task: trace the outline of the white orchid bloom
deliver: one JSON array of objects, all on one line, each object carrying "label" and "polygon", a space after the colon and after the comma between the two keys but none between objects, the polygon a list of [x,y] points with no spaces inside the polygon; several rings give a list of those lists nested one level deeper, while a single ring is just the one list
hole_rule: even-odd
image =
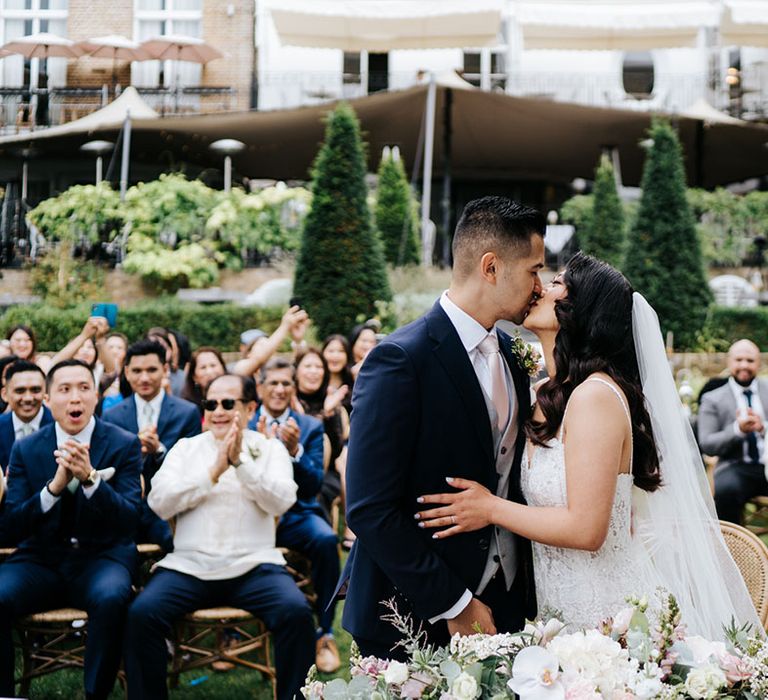
[{"label": "white orchid bloom", "polygon": [[520,696],[520,700],[565,700],[565,690],[559,679],[559,665],[557,657],[541,647],[531,646],[521,650],[515,658],[512,669],[512,677],[507,684],[509,688]]}]

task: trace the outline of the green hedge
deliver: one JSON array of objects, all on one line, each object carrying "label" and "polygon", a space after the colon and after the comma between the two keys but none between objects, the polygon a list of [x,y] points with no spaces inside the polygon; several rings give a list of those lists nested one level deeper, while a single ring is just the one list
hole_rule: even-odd
[{"label": "green hedge", "polygon": [[[186,334],[193,348],[203,345],[212,345],[224,351],[237,351],[239,343],[239,335],[244,329],[259,328],[271,333],[278,326],[283,313],[283,309],[266,309],[225,304],[206,305],[181,302],[174,299],[158,299],[119,310],[116,330],[126,334],[131,341],[141,338],[150,327],[157,326],[172,328]],[[57,351],[80,332],[90,312],[90,303],[63,310],[43,305],[12,306],[0,318],[0,332],[4,338],[9,328],[20,323],[32,326],[37,336],[40,351]]]},{"label": "green hedge", "polygon": [[730,344],[741,338],[747,338],[755,342],[763,352],[768,352],[768,307],[742,308],[720,307],[712,307],[708,324],[708,334],[712,339],[723,341],[723,349],[727,349]]}]

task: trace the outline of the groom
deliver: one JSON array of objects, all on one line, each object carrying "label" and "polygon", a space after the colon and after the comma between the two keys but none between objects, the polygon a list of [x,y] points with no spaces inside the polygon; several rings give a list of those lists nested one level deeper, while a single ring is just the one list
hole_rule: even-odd
[{"label": "groom", "polygon": [[363,654],[395,659],[403,655],[402,647],[392,648],[402,636],[381,616],[388,612],[381,603],[393,598],[399,611],[425,627],[431,643],[445,644],[453,633],[472,634],[479,628],[489,633],[520,629],[526,616],[533,617],[535,609],[529,542],[492,527],[436,541],[416,524],[417,496],[447,491],[446,477],[462,477],[480,482],[499,495],[521,501],[519,471],[524,439],[522,428],[530,413],[529,379],[513,353],[510,338],[493,327],[499,319],[521,323],[542,285],[538,275],[544,264],[544,217],[538,212],[503,197],[489,196],[468,203],[457,225],[453,241],[453,274],[450,288],[424,317],[390,335],[367,356],[355,385],[347,468],[347,519],[357,538],[338,586],[347,592],[342,624],[353,636]]}]

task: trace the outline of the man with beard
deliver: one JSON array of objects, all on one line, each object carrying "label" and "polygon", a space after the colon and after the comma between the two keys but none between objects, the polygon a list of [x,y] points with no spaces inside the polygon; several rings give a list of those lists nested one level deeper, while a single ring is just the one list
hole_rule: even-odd
[{"label": "man with beard", "polygon": [[768,482],[765,469],[765,422],[768,405],[768,381],[757,378],[761,360],[759,348],[751,340],[741,339],[733,344],[728,351],[727,364],[730,376],[725,385],[704,395],[699,411],[698,426],[699,443],[703,453],[719,457],[714,477],[715,487],[715,504],[719,519],[740,523],[744,504],[756,495],[768,495]]}]

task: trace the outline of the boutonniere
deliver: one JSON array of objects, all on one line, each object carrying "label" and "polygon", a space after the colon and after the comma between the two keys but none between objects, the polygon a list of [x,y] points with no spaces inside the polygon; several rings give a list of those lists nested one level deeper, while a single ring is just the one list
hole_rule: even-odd
[{"label": "boutonniere", "polygon": [[249,457],[249,461],[255,461],[261,456],[261,452],[260,448],[256,445],[250,444],[249,440],[243,438],[243,444],[241,450],[247,452]]},{"label": "boutonniere", "polygon": [[541,356],[539,352],[531,345],[523,341],[519,332],[516,332],[510,342],[512,352],[516,358],[521,369],[532,377],[538,373]]}]

